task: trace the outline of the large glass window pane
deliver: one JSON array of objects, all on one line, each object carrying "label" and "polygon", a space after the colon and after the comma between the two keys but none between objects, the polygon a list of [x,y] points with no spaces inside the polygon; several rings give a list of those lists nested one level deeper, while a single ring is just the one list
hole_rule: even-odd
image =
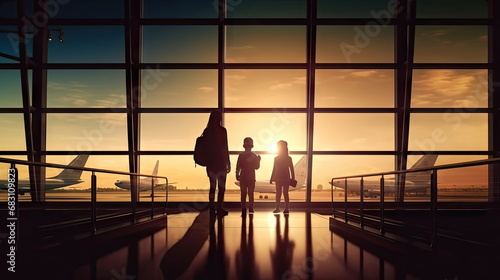
[{"label": "large glass window pane", "polygon": [[306,62],[306,26],[226,26],[227,37],[226,62],[231,63],[301,63]]},{"label": "large glass window pane", "polygon": [[72,0],[70,1],[59,1],[49,2],[48,15],[53,18],[124,18],[124,0],[108,0],[104,1],[98,0]]},{"label": "large glass window pane", "polygon": [[218,101],[218,81],[217,70],[181,70],[167,69],[163,70],[157,69],[147,69],[141,71],[142,86],[141,99],[141,107],[148,107],[217,107]]},{"label": "large glass window pane", "polygon": [[[383,172],[394,171],[394,156],[351,155],[313,155],[312,196],[312,201],[331,202],[331,187],[330,182],[333,177],[338,177]],[[348,187],[351,192],[347,200],[359,201],[359,179],[350,179],[348,182]],[[337,184],[333,190],[334,201],[344,201],[344,184]],[[379,179],[371,178],[366,180],[374,181]]]},{"label": "large glass window pane", "polygon": [[195,143],[197,137],[201,135],[206,127],[208,120],[209,114],[201,114],[176,113],[162,114],[153,113],[149,114],[141,114],[141,150],[176,150],[193,151]]},{"label": "large glass window pane", "polygon": [[16,26],[0,26],[0,63],[19,63],[19,59],[20,55],[19,50],[19,38],[17,28]]},{"label": "large glass window pane", "polygon": [[21,151],[26,150],[26,144],[24,124],[24,119],[22,114],[8,114],[0,114],[0,128],[2,137],[0,137],[0,150],[7,151]]},{"label": "large glass window pane", "polygon": [[488,1],[468,0],[419,0],[417,3],[417,17],[420,18],[484,18],[488,17]]},{"label": "large glass window pane", "polygon": [[305,18],[307,9],[305,0],[279,0],[277,1],[259,0],[231,1],[231,0],[226,3],[227,17],[230,18]]},{"label": "large glass window pane", "polygon": [[214,18],[218,17],[218,6],[219,0],[188,0],[176,1],[154,0],[143,0],[143,17],[148,18]]},{"label": "large glass window pane", "polygon": [[390,63],[394,62],[394,27],[374,24],[376,25],[340,26],[317,26],[317,54],[316,59],[318,63]]},{"label": "large glass window pane", "polygon": [[[465,201],[469,202],[474,201],[487,201],[488,193],[488,165],[482,165],[478,166],[446,169],[439,170],[437,174],[438,197],[438,201]],[[439,165],[450,164],[481,160],[487,159],[487,156],[463,155],[437,155],[435,165]],[[423,155],[410,155],[408,158],[408,166],[412,167]]]},{"label": "large glass window pane", "polygon": [[316,80],[315,89],[315,106],[320,108],[329,107],[394,107],[394,70],[388,70],[367,69],[359,70],[337,70],[317,69],[315,76]]},{"label": "large glass window pane", "polygon": [[387,20],[385,19],[394,17],[395,10],[397,10],[397,6],[395,9],[394,1],[380,0],[317,0],[318,6],[317,14],[318,18],[377,18]]},{"label": "large glass window pane", "polygon": [[213,63],[217,62],[218,54],[217,50],[218,42],[218,35],[217,26],[143,26],[143,62],[158,63]]},{"label": "large glass window pane", "polygon": [[[168,195],[169,201],[187,201],[208,202],[208,190],[210,186],[205,167],[199,166],[195,166],[193,156],[189,155],[154,155],[150,156],[141,156],[141,173],[146,174],[151,174],[158,160],[158,175],[167,177],[169,181],[169,193]],[[155,188],[155,200],[161,200],[164,196],[164,180],[160,179],[157,183],[161,185]],[[226,186],[233,185],[229,174]],[[224,201],[230,201],[226,199]]]},{"label": "large glass window pane", "polygon": [[13,18],[17,17],[17,1],[1,1],[0,4],[0,19],[3,18]]},{"label": "large glass window pane", "polygon": [[394,150],[394,114],[376,113],[369,114],[367,113],[318,113],[315,114],[314,139],[314,150],[327,150],[338,151],[349,150],[353,151],[386,150]]},{"label": "large glass window pane", "polygon": [[283,110],[278,110],[274,113],[229,113],[225,114],[225,122],[228,133],[229,149],[233,151],[242,151],[243,139],[246,137],[252,137],[254,141],[254,151],[265,151],[276,152],[276,143],[280,140],[284,140],[288,142],[288,147],[290,151],[306,151],[306,115],[298,113],[287,113]]},{"label": "large glass window pane", "polygon": [[[26,165],[16,164],[17,172],[19,180],[29,180],[28,166]],[[8,171],[11,167],[11,163],[6,163],[0,162],[0,181],[7,180],[8,178]],[[31,202],[31,197],[29,191],[23,195],[18,196],[18,201],[23,202]],[[26,156],[0,155],[0,157],[4,158],[20,160],[27,160]],[[8,192],[5,190],[0,190],[0,202],[8,202]],[[1,114],[0,117],[1,119]]]},{"label": "large glass window pane", "polygon": [[[46,182],[46,201],[90,201],[91,193],[91,177],[92,173],[88,171],[83,171],[80,177],[82,182],[64,187],[60,188],[53,188],[49,182]],[[130,192],[120,189],[115,186],[115,182],[119,179],[123,178],[123,175],[103,173],[96,172],[97,182],[97,201],[131,201]],[[122,155],[117,156],[101,155],[96,156],[91,154],[86,161],[85,167],[89,167],[124,172],[128,172],[128,156]],[[67,165],[77,156],[77,155],[69,155],[62,156],[46,156],[46,162]],[[62,169],[56,168],[46,168],[46,175],[47,178],[56,176],[62,172]],[[126,176],[128,180],[131,178]]]},{"label": "large glass window pane", "polygon": [[448,151],[450,150],[465,151],[469,150],[474,151],[483,151],[488,149],[488,118],[487,114],[472,113],[458,109],[453,110],[451,109],[447,113],[415,113],[411,115],[410,119],[409,150],[420,151]]},{"label": "large glass window pane", "polygon": [[105,107],[103,108],[124,107],[126,104],[125,75],[125,70],[48,70],[47,79],[47,107]]},{"label": "large glass window pane", "polygon": [[0,70],[0,84],[1,100],[0,107],[17,107],[19,108],[23,106],[22,103],[21,78],[20,70]]},{"label": "large glass window pane", "polygon": [[272,70],[226,70],[225,74],[225,105],[228,107],[264,107],[268,108],[299,107],[306,107],[306,70]]},{"label": "large glass window pane", "polygon": [[[120,26],[62,26],[64,43],[58,42],[59,31],[52,31],[53,41],[48,44],[48,61],[51,63],[121,63],[125,61],[125,46],[124,27]],[[58,29],[57,25],[50,28]]]},{"label": "large glass window pane", "polygon": [[484,63],[488,62],[488,31],[486,26],[447,26],[442,25],[438,26],[416,26],[415,49],[415,62],[422,63]]},{"label": "large glass window pane", "polygon": [[47,150],[80,151],[121,150],[127,150],[127,135],[126,114],[116,113],[85,113],[75,114],[59,113],[57,114],[47,114]]},{"label": "large glass window pane", "polygon": [[448,107],[488,108],[488,70],[465,70],[447,69],[433,70],[429,69],[427,70],[414,70],[413,75],[412,100],[412,107],[439,107],[443,108]]}]

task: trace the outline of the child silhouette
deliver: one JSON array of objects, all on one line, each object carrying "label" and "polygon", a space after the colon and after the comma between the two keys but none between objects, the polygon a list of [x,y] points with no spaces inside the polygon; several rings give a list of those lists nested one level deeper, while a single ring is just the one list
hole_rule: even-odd
[{"label": "child silhouette", "polygon": [[277,142],[278,155],[274,159],[274,164],[272,173],[270,181],[271,185],[274,181],[276,185],[276,208],[272,213],[280,213],[280,208],[281,194],[283,194],[285,201],[285,208],[284,213],[289,213],[289,185],[291,180],[295,180],[295,174],[292,160],[288,153],[287,141],[282,140]]},{"label": "child silhouette", "polygon": [[253,147],[253,139],[249,137],[244,139],[243,144],[245,151],[240,154],[237,161],[236,172],[236,179],[240,181],[241,195],[241,202],[242,214],[246,214],[246,197],[248,192],[249,202],[249,212],[252,213],[254,212],[254,200],[255,178],[255,170],[259,169],[261,157],[250,151]]}]

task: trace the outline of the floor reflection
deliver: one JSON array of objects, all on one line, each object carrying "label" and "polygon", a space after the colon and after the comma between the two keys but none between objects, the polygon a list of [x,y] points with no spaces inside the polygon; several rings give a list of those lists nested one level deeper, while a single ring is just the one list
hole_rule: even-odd
[{"label": "floor reflection", "polygon": [[[330,231],[328,217],[308,212],[293,212],[289,215],[279,214],[275,215],[264,211],[259,211],[252,215],[241,216],[240,212],[232,212],[227,216],[221,217],[207,211],[197,213],[185,213],[169,216],[166,228],[147,237],[130,241],[128,246],[96,258],[90,263],[75,270],[72,279],[246,279],[403,279],[412,280],[429,278],[411,268],[411,263],[398,264],[382,258],[380,252],[369,251]],[[454,274],[450,273],[445,276],[453,280]]]}]

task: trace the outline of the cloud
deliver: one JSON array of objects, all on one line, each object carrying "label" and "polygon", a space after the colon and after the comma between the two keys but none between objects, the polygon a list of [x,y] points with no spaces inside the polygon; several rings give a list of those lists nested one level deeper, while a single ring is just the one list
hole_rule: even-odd
[{"label": "cloud", "polygon": [[206,93],[209,92],[213,91],[215,89],[211,87],[199,87],[198,90],[199,90]]},{"label": "cloud", "polygon": [[251,49],[255,49],[256,47],[251,45],[248,45],[244,46],[240,46],[228,47],[228,50],[231,51],[246,50]]},{"label": "cloud", "polygon": [[278,84],[270,86],[269,89],[272,90],[281,90],[290,88],[294,85],[291,83],[278,83]]},{"label": "cloud", "polygon": [[460,72],[456,70],[428,70],[422,75],[415,77],[414,88],[415,92],[420,92],[429,94],[434,93],[439,93],[440,98],[447,97],[466,97],[474,93],[477,88],[479,83],[476,77],[480,77],[484,75],[483,70],[475,71]]},{"label": "cloud", "polygon": [[449,34],[449,30],[439,29],[441,30],[433,30],[421,33],[425,37],[431,38],[442,37]]},{"label": "cloud", "polygon": [[374,70],[366,70],[364,71],[354,71],[350,74],[353,76],[358,77],[369,77],[377,74],[378,72]]}]

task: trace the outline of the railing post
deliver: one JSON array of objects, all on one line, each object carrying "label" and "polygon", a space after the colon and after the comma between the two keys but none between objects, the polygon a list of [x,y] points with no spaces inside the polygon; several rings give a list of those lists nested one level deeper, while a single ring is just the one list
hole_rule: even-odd
[{"label": "railing post", "polygon": [[345,178],[345,187],[344,196],[345,202],[344,200],[345,208],[344,206],[345,214],[344,212],[345,219],[346,224],[348,221],[347,204],[347,188],[348,190],[347,178]]},{"label": "railing post", "polygon": [[361,177],[360,182],[360,226],[363,227],[364,217],[364,179],[365,178]]},{"label": "railing post", "polygon": [[92,214],[91,219],[93,231],[92,232],[94,235],[96,232],[96,215],[97,217],[96,210],[97,190],[97,178],[94,171],[92,171],[91,180],[91,200]]},{"label": "railing post", "polygon": [[384,204],[385,190],[385,182],[384,175],[382,175],[380,181],[380,224],[381,222],[380,228],[380,232],[383,233],[384,233],[385,229],[384,228],[385,221],[384,212],[385,208]]},{"label": "railing post", "polygon": [[136,221],[136,209],[138,190],[138,183],[137,176],[135,175],[131,175],[131,194],[132,212],[132,222],[135,223]]},{"label": "railing post", "polygon": [[155,189],[154,182],[154,177],[151,177],[151,184],[152,188],[151,193],[151,219],[153,219],[154,215],[154,187]]},{"label": "railing post", "polygon": [[332,210],[332,216],[335,217],[334,202],[333,186],[333,178],[332,178],[330,183],[331,189],[331,194]]},{"label": "railing post", "polygon": [[431,191],[431,237],[430,248],[434,248],[436,244],[436,236],[437,232],[436,225],[437,203],[437,170],[433,168],[431,175],[430,181],[431,183],[430,187]]},{"label": "railing post", "polygon": [[165,201],[164,214],[168,213],[167,212],[168,196],[168,180],[169,179],[165,178],[166,183],[165,186],[166,184],[165,193],[166,191],[165,199],[166,199]]}]

